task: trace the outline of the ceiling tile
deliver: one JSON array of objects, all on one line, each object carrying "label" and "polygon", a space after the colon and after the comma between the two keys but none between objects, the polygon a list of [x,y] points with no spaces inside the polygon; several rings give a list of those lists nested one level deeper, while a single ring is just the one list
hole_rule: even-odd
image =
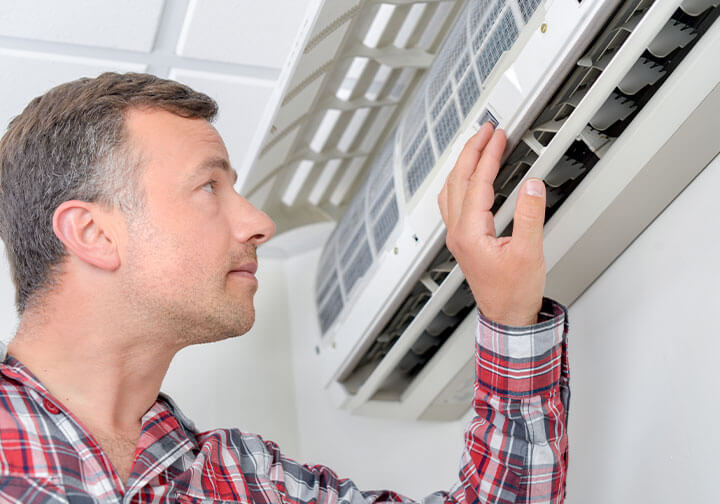
[{"label": "ceiling tile", "polygon": [[266,0],[258,1],[242,0],[193,0],[190,5],[177,52],[186,57],[209,59],[247,65],[281,68],[304,19],[307,7],[312,0]]},{"label": "ceiling tile", "polygon": [[0,5],[0,35],[5,36],[119,49],[151,52],[163,7],[163,0],[131,0],[117,1],[77,0],[1,0]]},{"label": "ceiling tile", "polygon": [[[215,125],[227,146],[231,162],[238,171],[245,165],[245,158],[269,99],[275,85],[274,81],[270,81],[241,77],[174,69],[170,73],[170,78],[184,83],[196,90],[206,93],[218,102],[219,110]],[[242,185],[246,174],[238,173],[238,188]]]},{"label": "ceiling tile", "polygon": [[90,77],[98,75],[105,71],[115,71],[124,72],[131,71],[142,72],[146,70],[146,65],[84,58],[61,56],[54,54],[48,54],[0,49],[0,66],[3,70],[0,74],[0,89],[4,98],[0,101],[0,136],[4,133],[11,118],[20,113],[31,99],[42,94],[56,85],[82,77]]}]

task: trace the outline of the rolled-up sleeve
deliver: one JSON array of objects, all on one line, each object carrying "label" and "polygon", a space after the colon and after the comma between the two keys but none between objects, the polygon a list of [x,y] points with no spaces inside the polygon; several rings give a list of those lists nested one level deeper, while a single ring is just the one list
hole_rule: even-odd
[{"label": "rolled-up sleeve", "polygon": [[459,486],[452,493],[454,500],[469,502],[515,503],[534,502],[563,502],[567,467],[567,419],[569,403],[569,370],[567,358],[568,322],[566,308],[546,298],[537,324],[525,327],[510,327],[494,323],[479,314],[476,338],[476,380],[473,404],[476,415],[468,426]]}]

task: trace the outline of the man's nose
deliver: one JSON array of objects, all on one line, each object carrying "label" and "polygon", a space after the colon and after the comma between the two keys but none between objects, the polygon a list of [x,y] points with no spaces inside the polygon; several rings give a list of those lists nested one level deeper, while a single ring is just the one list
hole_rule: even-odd
[{"label": "man's nose", "polygon": [[236,210],[238,214],[234,216],[234,234],[239,241],[252,244],[256,246],[268,241],[275,233],[275,224],[269,216],[257,208],[244,198],[238,197],[241,201]]}]

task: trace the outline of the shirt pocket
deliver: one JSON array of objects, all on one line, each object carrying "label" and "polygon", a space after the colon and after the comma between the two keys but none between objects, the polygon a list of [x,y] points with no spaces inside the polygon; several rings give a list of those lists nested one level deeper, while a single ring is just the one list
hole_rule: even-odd
[{"label": "shirt pocket", "polygon": [[0,475],[0,504],[7,504],[20,502],[30,504],[70,504],[64,491],[59,485],[57,479],[52,477],[43,477],[13,474],[8,475]]}]

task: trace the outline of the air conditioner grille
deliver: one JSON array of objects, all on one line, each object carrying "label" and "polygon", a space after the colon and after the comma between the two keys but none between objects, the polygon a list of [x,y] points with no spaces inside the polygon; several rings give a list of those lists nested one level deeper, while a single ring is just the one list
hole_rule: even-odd
[{"label": "air conditioner grille", "polygon": [[[326,269],[322,271],[319,271],[316,279],[316,300],[319,304],[325,297],[325,295],[330,288],[330,286],[333,282],[337,284],[337,267],[334,263]],[[334,244],[332,247],[328,247],[324,250],[320,259],[321,263],[330,264],[331,260],[330,258],[334,256],[336,252]]]},{"label": "air conditioner grille", "polygon": [[394,196],[394,184],[392,180],[383,188],[378,197],[372,205],[370,212],[371,219],[375,221],[378,217],[382,209],[384,208],[387,201],[391,194]]},{"label": "air conditioner grille", "polygon": [[426,125],[423,123],[421,128],[418,132],[413,141],[409,146],[405,152],[403,158],[403,163],[408,166],[418,150],[427,133]]},{"label": "air conditioner grille", "polygon": [[382,249],[390,236],[392,231],[399,220],[399,210],[396,197],[393,194],[392,198],[375,224],[373,228],[373,234],[376,250]]},{"label": "air conditioner grille", "polygon": [[[343,219],[331,237],[321,258],[321,263],[327,265],[328,269],[318,271],[316,297],[320,312],[332,302],[323,296],[339,284],[337,275],[329,275],[327,271],[338,267],[343,270],[341,291],[346,299],[357,282],[367,271],[374,259],[373,251],[378,254],[389,238],[399,219],[399,211],[396,201],[392,161],[393,157],[393,145],[389,142],[378,156],[372,166],[366,182],[359,191],[360,197],[353,200]],[[323,327],[328,328],[340,312],[333,309],[323,311],[328,316]],[[328,251],[337,250],[337,255]]]},{"label": "air conditioner grille", "polygon": [[435,160],[432,148],[428,139],[424,139],[422,145],[418,150],[413,162],[407,175],[408,191],[409,194],[414,194],[420,186],[426,177],[430,172],[434,166]]},{"label": "air conditioner grille", "polygon": [[434,127],[434,131],[437,150],[439,152],[443,152],[456,132],[460,125],[460,119],[454,103],[452,102],[447,106],[445,111],[437,122]]},{"label": "air conditioner grille", "polygon": [[467,116],[480,95],[480,88],[473,72],[469,72],[461,82],[458,91],[458,97],[463,116]]},{"label": "air conditioner grille", "polygon": [[480,1],[471,11],[469,16],[470,20],[470,25],[476,27],[481,24],[480,28],[474,33],[472,48],[473,52],[477,52],[480,48],[486,38],[488,32],[491,28],[502,10],[505,6],[505,0],[499,0],[495,2],[485,2],[484,7]]},{"label": "air conditioner grille", "polygon": [[338,283],[337,270],[333,268],[329,277],[325,284],[320,288],[318,292],[317,299],[318,304],[322,304],[327,298],[330,291],[337,287]]},{"label": "air conditioner grille", "polygon": [[519,30],[516,24],[511,10],[507,9],[500,22],[493,32],[489,39],[485,44],[484,49],[476,56],[476,64],[482,81],[485,81],[490,74],[503,52],[509,49],[517,38],[519,34]]},{"label": "air conditioner grille", "polygon": [[343,300],[339,285],[336,285],[332,295],[328,298],[326,303],[322,305],[319,311],[319,316],[321,329],[324,333],[332,324],[344,307]]},{"label": "air conditioner grille", "polygon": [[356,255],[343,274],[343,283],[346,293],[350,292],[359,278],[361,278],[371,265],[372,261],[372,255],[367,240],[361,241],[361,244]]},{"label": "air conditioner grille", "polygon": [[[413,196],[428,174],[428,170],[419,170],[412,160],[416,151],[422,146],[428,131],[426,123],[431,123],[434,144],[433,157],[438,159],[457,132],[462,120],[470,111],[482,90],[482,82],[487,79],[503,53],[512,47],[518,36],[521,27],[517,25],[513,10],[518,5],[513,2],[497,1],[470,2],[467,10],[462,13],[443,46],[429,74],[426,85],[421,88],[420,95],[412,111],[402,122],[403,169],[408,197]],[[430,113],[425,112],[427,103]],[[530,8],[532,3],[527,3],[526,8]],[[536,1],[533,10],[540,3]]]},{"label": "air conditioner grille", "polygon": [[521,13],[525,22],[527,22],[534,12],[542,0],[519,0],[518,2],[520,7]]},{"label": "air conditioner grille", "polygon": [[348,265],[359,248],[358,245],[362,243],[366,233],[364,225],[356,230],[355,234],[349,242],[347,243],[342,256],[341,257],[341,265]]},{"label": "air conditioner grille", "polygon": [[459,21],[455,24],[441,48],[434,63],[428,73],[427,84],[423,98],[427,104],[431,104],[435,98],[442,95],[442,90],[448,82],[448,76],[452,75],[454,69],[466,51],[466,28],[468,8],[466,7],[463,13],[460,14]]}]

